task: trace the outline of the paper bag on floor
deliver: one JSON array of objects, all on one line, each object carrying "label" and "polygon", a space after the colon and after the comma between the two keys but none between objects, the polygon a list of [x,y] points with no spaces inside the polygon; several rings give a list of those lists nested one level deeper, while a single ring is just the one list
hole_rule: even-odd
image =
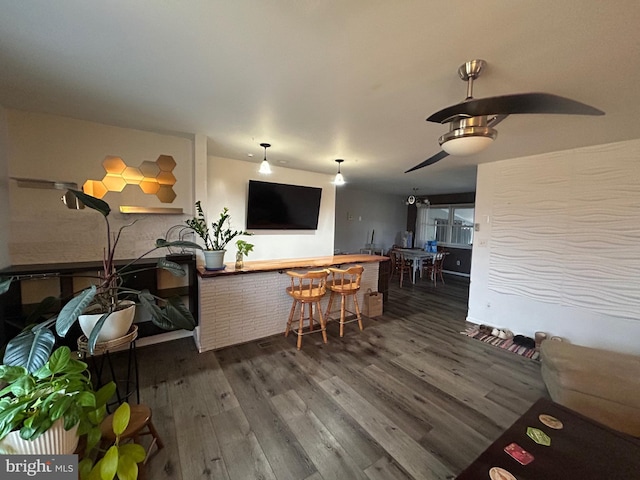
[{"label": "paper bag on floor", "polygon": [[365,309],[364,314],[368,317],[375,317],[379,316],[383,314],[383,294],[379,292],[372,292],[371,289],[368,289],[364,296],[365,302]]}]

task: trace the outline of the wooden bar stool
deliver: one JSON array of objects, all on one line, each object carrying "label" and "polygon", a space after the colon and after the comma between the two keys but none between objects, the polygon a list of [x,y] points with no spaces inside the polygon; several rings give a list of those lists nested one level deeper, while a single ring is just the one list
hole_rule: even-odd
[{"label": "wooden bar stool", "polygon": [[[300,350],[302,343],[302,335],[310,333],[314,333],[313,316],[313,306],[315,303],[319,318],[320,330],[322,333],[324,343],[327,343],[326,326],[325,320],[322,311],[320,301],[326,292],[326,283],[328,275],[328,270],[321,270],[317,271],[310,271],[304,274],[292,271],[285,272],[291,277],[291,286],[286,289],[287,294],[293,298],[293,302],[285,331],[285,337],[289,335],[296,307],[300,303],[300,316],[298,329],[293,329],[297,334],[297,349]],[[304,322],[304,308],[305,304],[309,304],[309,332],[303,332]]]},{"label": "wooden bar stool", "polygon": [[[331,310],[335,295],[341,295],[340,322],[340,337],[344,337],[344,324],[357,320],[361,331],[363,330],[363,326],[361,314],[357,298],[357,294],[360,288],[362,274],[364,269],[359,264],[345,269],[329,268],[331,275],[331,281],[327,284],[331,292],[327,309],[327,321],[330,321]],[[346,303],[349,296],[353,297],[355,312],[352,312],[346,309]],[[356,314],[356,318],[346,322],[346,313]]]},{"label": "wooden bar stool", "polygon": [[[153,438],[148,448],[146,457],[139,467],[140,479],[145,480],[145,466],[150,456],[154,445],[157,447],[157,451],[165,447],[151,420],[152,414],[151,410],[148,406],[141,404],[132,404],[130,407],[130,420],[128,426],[120,437],[121,440],[130,440],[137,444],[141,444],[140,437],[149,435]],[[112,413],[104,419],[101,424],[102,438],[112,443],[115,441],[115,435],[112,426],[114,414]]]}]

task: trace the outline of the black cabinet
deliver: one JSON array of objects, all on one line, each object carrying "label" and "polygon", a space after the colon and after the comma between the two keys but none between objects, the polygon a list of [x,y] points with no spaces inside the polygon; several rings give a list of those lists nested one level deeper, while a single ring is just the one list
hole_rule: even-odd
[{"label": "black cabinet", "polygon": [[[73,263],[18,265],[0,270],[0,277],[16,276],[20,278],[12,283],[8,292],[0,296],[0,346],[4,344],[20,332],[26,325],[26,319],[40,301],[47,296],[53,296],[61,299],[51,310],[55,312],[76,293],[87,287],[92,278],[101,268],[102,262],[79,262]],[[158,258],[147,258],[139,260],[134,264],[136,272],[126,276],[126,286],[139,290],[147,289],[152,293],[164,299],[176,295],[182,297],[195,319],[198,319],[198,288],[195,256],[191,254],[177,254],[166,257],[170,260],[181,265],[187,272],[186,277],[172,277],[169,272],[160,269],[152,268],[157,264]],[[139,329],[139,338],[146,337],[167,332],[154,325],[151,320],[137,317],[136,321]],[[75,349],[75,343],[81,331],[76,323],[65,339],[60,339],[60,344],[65,344]],[[116,260],[116,268],[126,266],[131,260]]]}]

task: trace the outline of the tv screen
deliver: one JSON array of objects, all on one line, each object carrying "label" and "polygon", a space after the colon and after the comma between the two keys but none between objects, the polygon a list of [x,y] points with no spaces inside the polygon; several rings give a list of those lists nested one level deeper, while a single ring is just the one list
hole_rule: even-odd
[{"label": "tv screen", "polygon": [[277,229],[317,230],[322,189],[320,188],[256,181],[250,180],[248,192],[247,230],[272,229]]}]

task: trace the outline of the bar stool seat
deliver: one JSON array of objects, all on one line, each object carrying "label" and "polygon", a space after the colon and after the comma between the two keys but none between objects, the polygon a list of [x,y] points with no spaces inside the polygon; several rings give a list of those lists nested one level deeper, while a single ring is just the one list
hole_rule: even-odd
[{"label": "bar stool seat", "polygon": [[[331,320],[332,308],[335,296],[339,294],[341,298],[340,317],[340,337],[344,337],[344,325],[354,321],[358,321],[359,327],[362,332],[363,326],[361,314],[357,298],[358,291],[359,293],[362,274],[364,269],[360,264],[346,269],[329,268],[331,279],[328,284],[328,287],[331,292],[327,309],[327,322]],[[346,309],[347,297],[352,297],[354,302],[355,312],[350,311]],[[351,320],[346,321],[346,313],[356,314],[356,318]]]},{"label": "bar stool seat", "polygon": [[[324,343],[327,343],[326,325],[320,302],[326,291],[326,282],[328,275],[328,270],[320,270],[303,273],[292,271],[288,271],[285,273],[291,277],[291,286],[286,288],[286,293],[292,297],[293,301],[285,332],[285,337],[287,337],[291,329],[296,307],[300,303],[300,315],[298,328],[293,330],[297,335],[297,349],[300,350],[302,345],[302,335],[310,333],[314,333],[313,314],[313,306],[315,303],[319,318],[320,330],[322,334]],[[305,304],[309,304],[309,314],[308,318],[309,332],[303,332],[304,324],[304,308]]]}]

